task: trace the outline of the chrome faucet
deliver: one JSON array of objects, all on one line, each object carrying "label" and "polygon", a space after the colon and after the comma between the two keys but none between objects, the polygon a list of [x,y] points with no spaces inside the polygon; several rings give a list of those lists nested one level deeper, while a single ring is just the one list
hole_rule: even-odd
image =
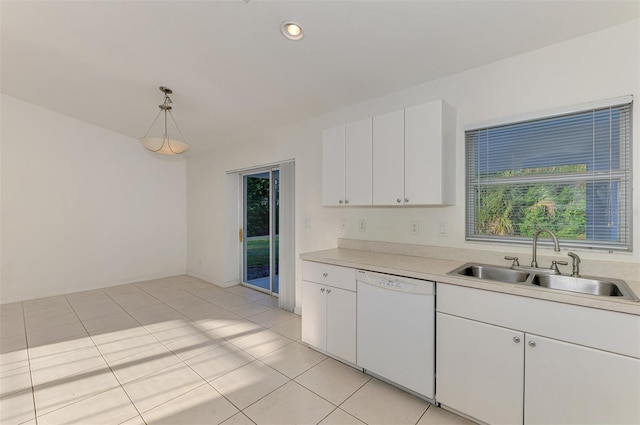
[{"label": "chrome faucet", "polygon": [[551,231],[547,229],[540,229],[534,234],[533,239],[533,247],[531,267],[538,268],[537,257],[537,243],[540,233],[547,232],[551,236],[554,242],[554,252],[560,252],[559,242],[555,234]]},{"label": "chrome faucet", "polygon": [[569,252],[567,255],[571,257],[573,261],[572,264],[572,276],[574,277],[578,277],[580,276],[579,265],[581,261],[580,257],[576,254],[573,252]]}]

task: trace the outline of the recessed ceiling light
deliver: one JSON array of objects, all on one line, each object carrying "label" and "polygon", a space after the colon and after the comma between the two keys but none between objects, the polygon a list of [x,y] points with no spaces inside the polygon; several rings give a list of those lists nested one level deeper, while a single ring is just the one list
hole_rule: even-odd
[{"label": "recessed ceiling light", "polygon": [[286,21],[281,24],[281,33],[288,39],[296,41],[301,39],[304,37],[304,33],[300,25],[294,22],[290,21]]}]

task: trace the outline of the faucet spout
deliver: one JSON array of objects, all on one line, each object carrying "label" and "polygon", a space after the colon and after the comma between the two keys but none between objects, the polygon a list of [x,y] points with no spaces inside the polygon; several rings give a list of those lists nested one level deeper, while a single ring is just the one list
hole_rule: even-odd
[{"label": "faucet spout", "polygon": [[560,252],[559,242],[555,234],[551,231],[547,229],[541,229],[536,231],[533,237],[533,247],[531,267],[538,268],[537,257],[537,245],[538,239],[540,234],[544,232],[548,233],[552,238],[554,242],[554,252]]},{"label": "faucet spout", "polygon": [[579,277],[580,275],[579,265],[581,261],[580,257],[576,254],[574,252],[570,252],[569,251],[568,256],[572,258],[572,274],[571,276],[575,277]]}]

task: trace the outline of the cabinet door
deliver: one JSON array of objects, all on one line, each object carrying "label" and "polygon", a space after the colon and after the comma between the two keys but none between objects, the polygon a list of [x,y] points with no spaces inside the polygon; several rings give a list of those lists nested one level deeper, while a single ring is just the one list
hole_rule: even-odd
[{"label": "cabinet door", "polygon": [[345,131],[345,204],[354,205],[372,205],[372,117],[346,124]]},{"label": "cabinet door", "polygon": [[331,206],[343,204],[345,197],[344,193],[345,189],[345,125],[335,127],[323,130],[322,135],[322,185],[323,205]]},{"label": "cabinet door", "polygon": [[352,363],[356,363],[356,293],[354,292],[331,287],[327,287],[327,347],[326,351],[334,355]]},{"label": "cabinet door", "polygon": [[640,360],[633,358],[537,336],[527,335],[525,378],[525,407],[524,424],[640,424]]},{"label": "cabinet door", "polygon": [[326,294],[326,286],[302,280],[302,340],[311,345],[326,352],[326,344],[327,332],[326,328],[327,312],[326,303],[327,299]]},{"label": "cabinet door", "polygon": [[373,117],[373,205],[404,205],[404,110],[390,113]]},{"label": "cabinet door", "polygon": [[523,412],[524,333],[444,314],[436,313],[436,401],[484,422],[492,424],[522,424]]},{"label": "cabinet door", "polygon": [[442,204],[443,150],[442,101],[437,101],[405,109],[405,149],[404,153],[405,171],[405,193],[406,203],[417,205],[422,204],[435,205]]}]

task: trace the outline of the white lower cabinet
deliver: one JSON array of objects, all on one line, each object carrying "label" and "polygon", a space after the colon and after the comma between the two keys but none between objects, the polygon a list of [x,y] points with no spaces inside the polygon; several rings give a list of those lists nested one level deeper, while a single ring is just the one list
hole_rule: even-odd
[{"label": "white lower cabinet", "polygon": [[331,287],[327,287],[327,293],[326,297],[327,303],[327,326],[326,351],[336,356],[355,364],[356,362],[356,293],[351,291]]},{"label": "white lower cabinet", "polygon": [[444,314],[438,313],[436,317],[436,398],[438,402],[465,414],[490,424],[516,424],[522,422],[523,402],[523,381],[524,361],[523,350],[524,333]]},{"label": "white lower cabinet", "polygon": [[302,302],[302,340],[308,344],[324,352],[352,363],[356,364],[356,292],[355,269],[303,261]]},{"label": "white lower cabinet", "polygon": [[436,359],[437,368],[436,399],[443,405],[488,424],[640,424],[640,359],[608,352],[437,312],[436,326],[437,330]]},{"label": "white lower cabinet", "polygon": [[302,323],[302,340],[308,344],[326,351],[327,329],[327,309],[326,286],[306,281],[302,281],[302,295],[301,299],[303,308]]},{"label": "white lower cabinet", "polygon": [[346,290],[307,281],[302,281],[302,303],[303,307],[302,336],[303,341],[321,350],[352,363],[356,363],[356,293]]},{"label": "white lower cabinet", "polygon": [[525,371],[525,399],[524,424],[640,424],[640,360],[629,357],[533,335],[527,335]]}]

